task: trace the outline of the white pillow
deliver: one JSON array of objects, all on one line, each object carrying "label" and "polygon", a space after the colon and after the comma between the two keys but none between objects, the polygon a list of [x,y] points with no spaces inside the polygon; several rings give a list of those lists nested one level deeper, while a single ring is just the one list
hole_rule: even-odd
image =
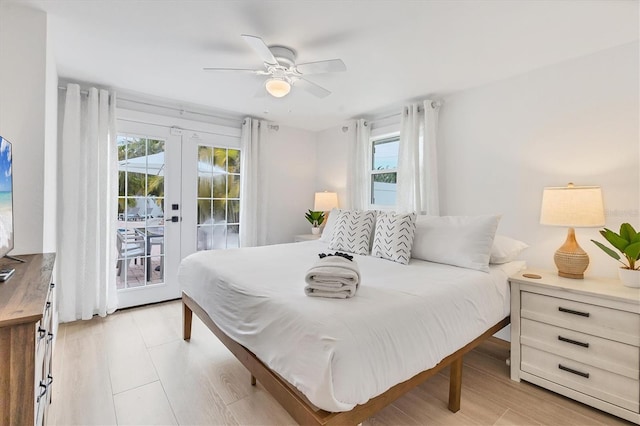
[{"label": "white pillow", "polygon": [[485,272],[489,272],[489,264],[491,249],[500,216],[418,216],[416,220],[416,228],[412,252],[413,258],[452,265]]},{"label": "white pillow", "polygon": [[330,243],[333,233],[338,214],[343,210],[337,208],[333,208],[329,213],[329,215],[326,219],[325,225],[321,236],[318,240]]},{"label": "white pillow", "polygon": [[529,247],[526,243],[501,235],[496,235],[493,242],[490,257],[490,264],[503,264],[515,260],[522,251]]},{"label": "white pillow", "polygon": [[395,214],[391,212],[378,212],[376,221],[372,252],[373,256],[394,261],[403,264],[408,264],[411,254],[411,250],[414,238],[416,214]]},{"label": "white pillow", "polygon": [[334,250],[342,250],[351,253],[365,255],[369,255],[370,241],[371,235],[375,221],[375,211],[355,211],[343,210],[337,216],[337,221],[334,228],[332,237],[328,248]]}]

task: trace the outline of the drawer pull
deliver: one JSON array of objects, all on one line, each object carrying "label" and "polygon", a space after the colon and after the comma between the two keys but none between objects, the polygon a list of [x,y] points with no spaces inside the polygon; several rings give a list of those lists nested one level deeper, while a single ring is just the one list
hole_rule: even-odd
[{"label": "drawer pull", "polygon": [[586,348],[589,348],[589,343],[582,342],[567,338],[562,336],[558,336],[558,340],[576,345]]},{"label": "drawer pull", "polygon": [[560,307],[557,309],[561,312],[569,313],[575,315],[586,317],[590,317],[590,313],[573,310],[561,307]]},{"label": "drawer pull", "polygon": [[51,283],[50,286],[51,290],[52,289],[55,287],[55,283]]},{"label": "drawer pull", "polygon": [[46,385],[47,387],[51,386],[51,385],[53,382],[53,378],[51,374],[48,374],[47,377],[48,380]]},{"label": "drawer pull", "polygon": [[45,309],[45,311],[49,310],[51,306],[51,302],[46,302]]},{"label": "drawer pull", "polygon": [[43,327],[38,327],[37,333],[38,331],[38,336],[39,340],[45,337],[47,332],[46,329],[41,328]]},{"label": "drawer pull", "polygon": [[590,373],[585,373],[571,368],[561,365],[563,364],[558,364],[558,368],[565,371],[569,372],[573,374],[581,376],[588,379],[590,375],[588,374]]},{"label": "drawer pull", "polygon": [[[51,342],[52,341],[54,337],[54,333],[49,332],[48,334],[47,332],[47,342]],[[588,348],[588,343],[587,346]]]}]

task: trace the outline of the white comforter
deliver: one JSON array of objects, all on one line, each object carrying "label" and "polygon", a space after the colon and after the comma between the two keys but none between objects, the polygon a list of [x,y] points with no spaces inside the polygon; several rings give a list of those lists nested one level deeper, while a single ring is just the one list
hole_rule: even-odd
[{"label": "white comforter", "polygon": [[199,252],[184,259],[180,267],[179,278],[183,291],[197,302],[227,335],[254,353],[257,357],[298,389],[316,406],[328,411],[347,411],[422,371],[434,366],[445,357],[467,344],[509,314],[509,290],[507,277],[523,267],[522,261],[493,267],[489,273],[411,259],[408,266],[369,256],[355,256],[361,270],[361,285],[354,298],[343,300],[309,297],[304,292],[306,271],[317,261],[319,252],[328,252],[327,245],[319,241],[306,242],[254,248]]}]

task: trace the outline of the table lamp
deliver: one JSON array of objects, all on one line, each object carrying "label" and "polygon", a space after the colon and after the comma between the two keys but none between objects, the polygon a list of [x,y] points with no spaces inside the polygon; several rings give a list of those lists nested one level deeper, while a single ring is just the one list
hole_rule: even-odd
[{"label": "table lamp", "polygon": [[567,241],[555,252],[554,260],[557,267],[559,276],[568,278],[583,279],[585,271],[589,263],[589,258],[587,254],[579,245],[575,237],[575,227],[600,227],[605,225],[605,220],[601,189],[597,186],[574,186],[572,182],[565,187],[550,187],[544,188],[542,200],[540,223],[545,225],[562,226],[568,227]]},{"label": "table lamp", "polygon": [[321,211],[325,213],[325,220],[328,219],[328,213],[334,208],[338,208],[338,202],[337,193],[324,191],[325,192],[316,192],[314,202],[314,211]]}]

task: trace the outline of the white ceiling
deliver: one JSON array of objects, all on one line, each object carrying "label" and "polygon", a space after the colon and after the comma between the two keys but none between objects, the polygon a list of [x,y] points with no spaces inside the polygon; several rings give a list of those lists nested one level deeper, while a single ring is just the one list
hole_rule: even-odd
[{"label": "white ceiling", "polygon": [[[635,0],[579,0],[369,1],[308,1],[106,0],[14,0],[48,12],[59,76],[239,114],[263,117],[281,124],[315,131],[338,125],[347,119],[390,111],[410,99],[438,96],[513,76],[527,71],[637,40],[639,36],[639,3]],[[241,39],[240,34],[258,35],[268,44],[286,45],[298,51],[298,63],[337,58],[342,58],[348,72],[310,76],[310,80],[332,91],[328,98],[320,99],[295,88],[286,98],[254,97],[265,77],[203,72],[202,67],[260,68],[263,62]]]}]

